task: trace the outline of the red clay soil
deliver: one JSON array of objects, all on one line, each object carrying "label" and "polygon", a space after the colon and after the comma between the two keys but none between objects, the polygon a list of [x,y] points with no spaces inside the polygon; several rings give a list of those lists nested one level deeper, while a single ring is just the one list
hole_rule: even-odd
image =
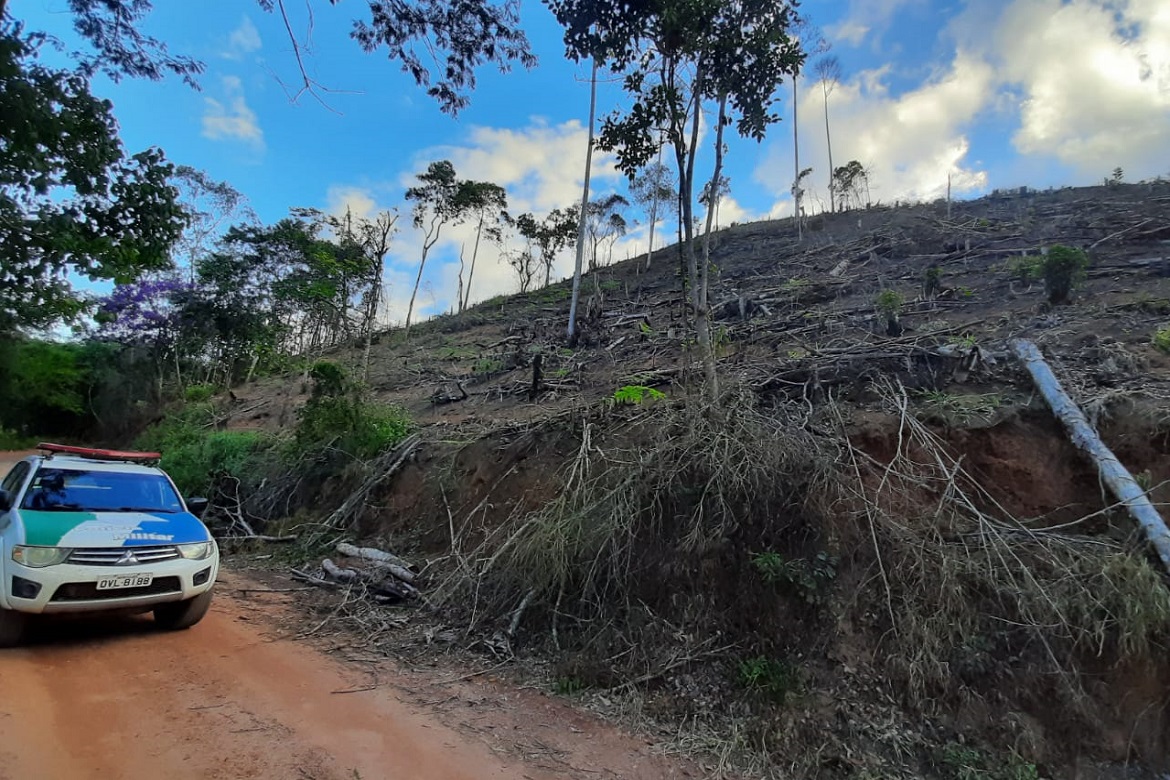
[{"label": "red clay soil", "polygon": [[[186,780],[258,778],[277,780],[485,780],[489,778],[639,778],[661,780],[701,776],[698,768],[654,754],[647,744],[539,692],[512,690],[480,675],[461,678],[446,671],[402,669],[390,662],[343,663],[281,629],[284,595],[236,574],[222,571],[211,613],[199,625],[187,632],[159,633],[149,617],[50,621],[36,627],[27,647],[0,651],[0,780]],[[0,453],[2,473],[27,453]]]},{"label": "red clay soil", "polygon": [[[0,780],[158,780],[261,778],[451,780],[634,777],[650,779],[696,777],[699,771],[654,755],[646,745],[560,702],[531,692],[500,692],[492,684],[452,679],[450,672],[406,672],[386,663],[362,666],[342,663],[303,642],[282,635],[266,614],[283,609],[278,603],[261,611],[240,593],[264,587],[231,573],[222,577],[211,614],[188,632],[160,633],[147,618],[94,622],[64,621],[43,626],[26,648],[0,651]],[[415,694],[434,687],[432,706]]]}]

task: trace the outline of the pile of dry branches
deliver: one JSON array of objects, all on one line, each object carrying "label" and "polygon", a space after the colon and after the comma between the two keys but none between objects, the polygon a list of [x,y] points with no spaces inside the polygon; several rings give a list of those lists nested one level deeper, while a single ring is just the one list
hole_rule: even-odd
[{"label": "pile of dry branches", "polygon": [[871,557],[870,580],[857,589],[850,611],[863,625],[867,616],[884,637],[874,656],[905,688],[910,699],[920,705],[964,687],[996,682],[999,676],[1031,671],[1054,683],[1053,690],[1071,710],[1089,716],[1081,678],[1086,659],[1098,659],[1105,665],[1148,657],[1166,639],[1170,610],[1170,593],[1139,547],[1080,532],[1082,520],[1052,526],[1013,518],[963,466],[939,437],[913,415],[905,389],[886,380],[877,386],[886,405],[899,419],[896,450],[888,463],[877,462],[858,449],[850,448],[848,462],[854,479],[844,482],[857,508],[857,558]]}]

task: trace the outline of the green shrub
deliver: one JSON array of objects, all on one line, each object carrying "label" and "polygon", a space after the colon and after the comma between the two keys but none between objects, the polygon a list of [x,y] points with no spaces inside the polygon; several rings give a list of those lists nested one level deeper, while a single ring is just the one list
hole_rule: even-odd
[{"label": "green shrub", "polygon": [[1089,257],[1083,250],[1061,245],[1057,245],[1050,248],[1041,265],[1049,302],[1055,305],[1067,302],[1073,291],[1082,284],[1086,277],[1089,264]]},{"label": "green shrub", "polygon": [[665,394],[653,388],[642,385],[626,385],[615,391],[613,398],[614,402],[618,404],[629,404],[638,405],[642,403],[646,400],[661,400],[666,398]]},{"label": "green shrub", "polygon": [[794,591],[796,595],[809,604],[819,604],[825,601],[829,585],[836,577],[837,558],[821,551],[812,560],[796,559],[788,559],[772,550],[752,556],[752,564],[765,583],[782,585]]},{"label": "green shrub", "polygon": [[202,403],[210,400],[216,391],[216,387],[210,384],[202,383],[190,385],[184,390],[184,399],[189,403]]},{"label": "green shrub", "polygon": [[231,431],[217,430],[212,427],[215,417],[214,408],[209,404],[193,404],[148,429],[134,443],[140,449],[161,452],[161,465],[170,475],[184,495],[208,495],[217,476],[227,474],[240,480],[243,485],[257,484],[270,469],[275,460],[277,438],[259,431]]},{"label": "green shrub", "polygon": [[1170,353],[1170,326],[1166,326],[1156,331],[1152,339],[1152,343],[1159,349],[1164,352]]},{"label": "green shrub", "polygon": [[762,656],[742,660],[738,665],[738,679],[741,686],[752,692],[761,694],[777,703],[783,703],[790,694],[799,690],[800,683],[798,670],[791,663]]},{"label": "green shrub", "polygon": [[1025,256],[1012,259],[1008,265],[1009,274],[1022,284],[1032,284],[1044,277],[1043,258],[1036,256]]},{"label": "green shrub", "polygon": [[0,450],[19,450],[28,449],[34,446],[37,442],[34,438],[22,436],[12,430],[0,427]]},{"label": "green shrub", "polygon": [[356,459],[369,459],[392,447],[408,435],[412,426],[406,412],[399,407],[371,402],[362,397],[361,387],[349,379],[343,367],[328,361],[320,361],[309,370],[314,385],[309,399],[300,412],[295,435],[294,450],[301,452],[329,447],[335,448]]}]

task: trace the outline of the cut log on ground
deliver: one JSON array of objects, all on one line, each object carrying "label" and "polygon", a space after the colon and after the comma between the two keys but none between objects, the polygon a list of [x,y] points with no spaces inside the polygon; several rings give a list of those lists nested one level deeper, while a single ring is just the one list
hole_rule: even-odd
[{"label": "cut log on ground", "polygon": [[1035,344],[1023,339],[1012,341],[1012,348],[1028,370],[1041,394],[1068,431],[1072,442],[1091,457],[1098,469],[1102,479],[1133,516],[1154,548],[1167,571],[1170,572],[1170,530],[1135,479],[1099,437],[1075,403],[1065,392]]},{"label": "cut log on ground", "polygon": [[347,543],[339,543],[337,547],[337,552],[342,555],[360,559],[372,563],[376,567],[407,583],[413,583],[417,576],[407,561],[392,554],[375,548],[360,547]]}]

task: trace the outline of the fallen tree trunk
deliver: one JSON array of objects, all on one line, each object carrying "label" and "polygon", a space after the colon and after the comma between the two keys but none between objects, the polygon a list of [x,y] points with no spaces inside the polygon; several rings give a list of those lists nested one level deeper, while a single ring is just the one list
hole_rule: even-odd
[{"label": "fallen tree trunk", "polygon": [[1153,545],[1166,570],[1170,573],[1170,531],[1144,491],[1112,452],[1101,440],[1075,403],[1065,392],[1034,343],[1022,339],[1012,341],[1012,348],[1028,370],[1042,395],[1069,432],[1072,442],[1091,457],[1098,468],[1101,477],[1138,523],[1149,542]]},{"label": "fallen tree trunk", "polygon": [[390,553],[374,548],[357,546],[344,542],[337,545],[337,552],[342,555],[367,561],[407,583],[413,583],[416,576],[408,562]]}]

